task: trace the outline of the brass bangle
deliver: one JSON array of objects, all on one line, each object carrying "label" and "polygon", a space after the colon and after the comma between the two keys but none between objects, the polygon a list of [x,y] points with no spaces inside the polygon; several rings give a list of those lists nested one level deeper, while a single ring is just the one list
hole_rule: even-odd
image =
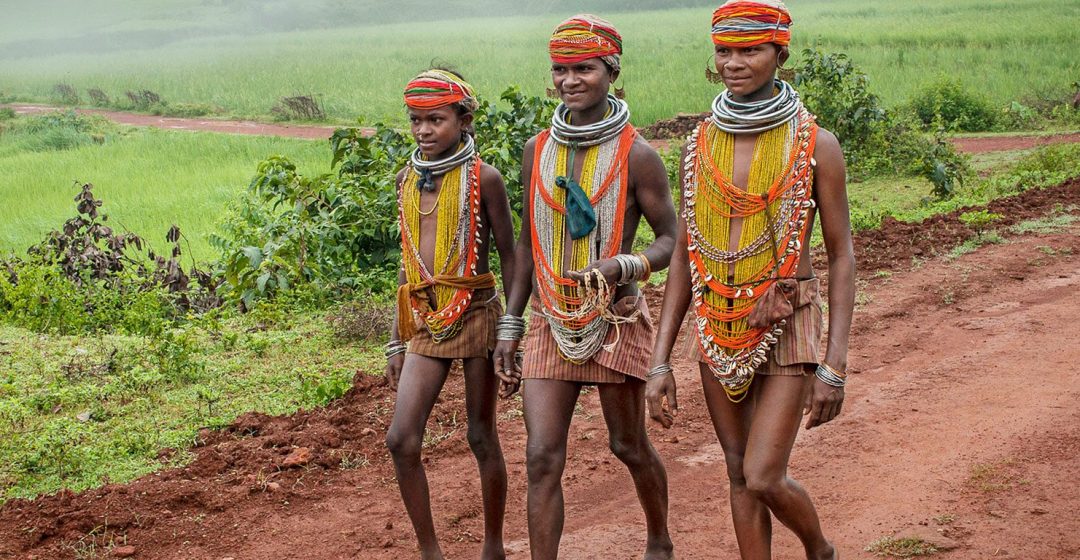
[{"label": "brass bangle", "polygon": [[644,267],[644,275],[642,279],[641,278],[641,283],[647,283],[651,275],[651,263],[643,252],[635,254],[641,261]]}]

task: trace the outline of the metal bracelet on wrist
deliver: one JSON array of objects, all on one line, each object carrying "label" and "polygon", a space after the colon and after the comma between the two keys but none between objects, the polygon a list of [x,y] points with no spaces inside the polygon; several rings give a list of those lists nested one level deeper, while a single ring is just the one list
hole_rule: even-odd
[{"label": "metal bracelet on wrist", "polygon": [[526,330],[526,320],[522,317],[506,314],[499,317],[496,323],[496,339],[500,341],[521,341],[524,337]]},{"label": "metal bracelet on wrist", "polygon": [[623,254],[619,254],[614,257],[620,267],[620,277],[617,285],[625,285],[642,279],[646,274],[646,265],[640,257],[633,255]]},{"label": "metal bracelet on wrist", "polygon": [[673,369],[670,363],[663,363],[652,368],[647,374],[646,379],[649,380],[667,375],[672,373]]},{"label": "metal bracelet on wrist", "polygon": [[846,376],[843,376],[836,370],[821,362],[818,366],[815,372],[816,377],[824,383],[833,387],[842,388],[846,385]]},{"label": "metal bracelet on wrist", "polygon": [[384,345],[384,354],[387,359],[391,358],[399,354],[405,353],[407,351],[408,345],[398,340],[393,340]]}]

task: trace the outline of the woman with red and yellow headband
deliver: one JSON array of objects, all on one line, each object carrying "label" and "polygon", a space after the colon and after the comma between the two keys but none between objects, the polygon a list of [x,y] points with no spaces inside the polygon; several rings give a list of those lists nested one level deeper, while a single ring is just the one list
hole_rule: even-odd
[{"label": "woman with red and yellow headband", "polygon": [[[644,387],[653,334],[648,308],[636,285],[652,272],[666,268],[675,242],[675,213],[662,160],[629,123],[629,105],[608,92],[621,71],[622,38],[611,24],[594,16],[581,14],[558,25],[549,43],[553,84],[561,101],[550,127],[529,141],[524,148],[522,175],[526,186],[521,237],[518,244],[515,280],[500,327],[494,369],[503,378],[508,394],[523,380],[523,402],[527,430],[528,512],[530,543],[533,560],[557,558],[564,516],[561,480],[566,461],[568,429],[583,385],[597,385],[612,451],[630,469],[646,519],[645,559],[656,560],[671,558],[672,545],[667,528],[666,473],[645,432]],[[642,217],[654,231],[656,240],[640,254],[631,250]],[[514,367],[514,353],[527,329],[528,334],[522,367]],[[534,295],[528,330],[522,315],[529,298]]]},{"label": "woman with red and yellow headband", "polygon": [[498,380],[493,374],[491,356],[495,343],[495,325],[502,310],[494,276],[488,268],[492,241],[499,255],[504,286],[509,285],[514,275],[512,218],[501,173],[481,161],[471,134],[473,117],[478,105],[471,86],[456,72],[432,68],[409,82],[404,93],[412,135],[417,145],[407,165],[397,176],[402,257],[397,315],[386,350],[386,377],[397,395],[386,442],[392,456],[403,501],[415,531],[423,560],[441,560],[443,556],[435,534],[427,478],[420,458],[426,423],[454,360],[462,359],[465,383],[468,440],[479,466],[485,526],[481,559],[488,560],[505,559],[502,535],[507,483],[506,471],[495,423]]},{"label": "woman with red and yellow headband", "polygon": [[[836,559],[837,551],[823,535],[818,516],[806,491],[786,474],[790,453],[804,413],[808,430],[837,417],[843,403],[849,332],[854,302],[854,259],[846,193],[844,158],[836,137],[818,126],[792,86],[776,77],[777,70],[789,57],[791,16],[780,0],[728,1],[712,15],[715,70],[707,70],[710,79],[727,87],[712,103],[712,114],[692,133],[684,149],[681,178],[682,214],[662,311],[646,396],[652,418],[669,428],[677,410],[675,378],[668,360],[683,318],[692,304],[693,354],[698,361],[706,402],[726,459],[732,514],[742,559],[771,559],[771,516],[797,533],[810,560]],[[820,219],[829,266],[829,337],[823,361],[820,349],[823,321],[822,301],[810,254],[810,235],[815,219]]]}]

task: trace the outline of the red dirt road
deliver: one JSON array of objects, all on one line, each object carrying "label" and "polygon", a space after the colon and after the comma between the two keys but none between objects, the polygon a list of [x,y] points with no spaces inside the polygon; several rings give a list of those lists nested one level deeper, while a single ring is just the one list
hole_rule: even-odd
[{"label": "red dirt road", "polygon": [[[134,113],[96,109],[75,109],[80,114],[100,115],[120,124],[176,130],[204,131],[234,134],[275,136],[310,139],[328,139],[337,127],[330,126],[271,124],[253,121],[237,121],[209,119],[164,117]],[[1041,146],[1062,143],[1080,143],[1080,133],[1063,133],[1043,136],[1007,136],[972,138],[957,138],[952,140],[960,151],[971,154],[1029,149]],[[8,104],[0,107],[10,107],[18,114],[35,114],[56,111],[69,110],[69,108],[35,104]],[[651,140],[655,148],[667,148],[671,140]]]},{"label": "red dirt road", "polygon": [[[873,558],[862,549],[879,538],[913,528],[951,548],[937,556],[950,560],[1080,558],[1080,484],[1080,407],[1075,406],[1080,393],[1080,331],[1072,327],[1080,302],[1080,226],[1049,234],[1030,234],[951,260],[940,257],[962,237],[955,214],[926,225],[941,239],[937,253],[889,222],[870,239],[857,238],[861,287],[850,353],[852,380],[842,416],[831,424],[799,435],[790,470],[815,497],[827,533],[839,546],[843,558]],[[392,559],[416,557],[415,545],[382,443],[393,397],[378,378],[358,374],[356,388],[329,407],[278,419],[249,413],[224,432],[204,434],[192,465],[77,495],[65,493],[32,501],[13,501],[0,507],[0,559],[70,558],[93,541],[101,551],[112,543],[133,546],[139,559]],[[738,558],[728,510],[723,457],[705,413],[694,365],[677,361],[681,411],[674,429],[649,428],[668,469],[671,492],[671,526],[679,559]],[[567,516],[562,558],[640,559],[644,525],[629,476],[609,451],[596,393],[585,394],[570,433],[570,455],[565,481]],[[427,460],[439,532],[449,558],[476,558],[482,523],[474,463],[465,443],[461,378],[452,377],[433,416]],[[510,558],[526,559],[524,433],[517,401],[501,405],[500,428],[511,481],[506,538]],[[1047,212],[1057,202],[1074,203],[1080,195],[1080,181],[1054,188],[1026,193],[1003,202],[1017,220]],[[777,524],[776,559],[800,558],[800,547],[790,533]],[[884,243],[907,247],[892,260],[871,257],[861,252]],[[290,453],[302,466],[285,467]]]},{"label": "red dirt road", "polygon": [[[233,134],[273,136],[308,139],[328,139],[337,127],[329,126],[273,124],[251,121],[238,121],[203,118],[178,118],[96,109],[76,109],[76,113],[102,116],[119,124],[175,130],[203,131]],[[18,114],[37,114],[71,109],[69,108],[30,104],[12,104],[5,106],[11,108]]]}]

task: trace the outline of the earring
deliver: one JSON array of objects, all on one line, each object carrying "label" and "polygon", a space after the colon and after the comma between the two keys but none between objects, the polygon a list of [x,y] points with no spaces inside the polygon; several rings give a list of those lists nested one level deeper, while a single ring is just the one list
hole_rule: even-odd
[{"label": "earring", "polygon": [[614,91],[614,95],[617,99],[624,100],[625,100],[625,89],[620,87],[621,88],[615,88]]},{"label": "earring", "polygon": [[553,88],[547,88],[546,91],[546,95],[548,98],[557,99],[560,97],[558,92],[557,89]]},{"label": "earring", "polygon": [[722,73],[714,71],[711,67],[707,65],[705,71],[705,75],[707,80],[711,83],[715,84],[719,84],[723,82]]}]

